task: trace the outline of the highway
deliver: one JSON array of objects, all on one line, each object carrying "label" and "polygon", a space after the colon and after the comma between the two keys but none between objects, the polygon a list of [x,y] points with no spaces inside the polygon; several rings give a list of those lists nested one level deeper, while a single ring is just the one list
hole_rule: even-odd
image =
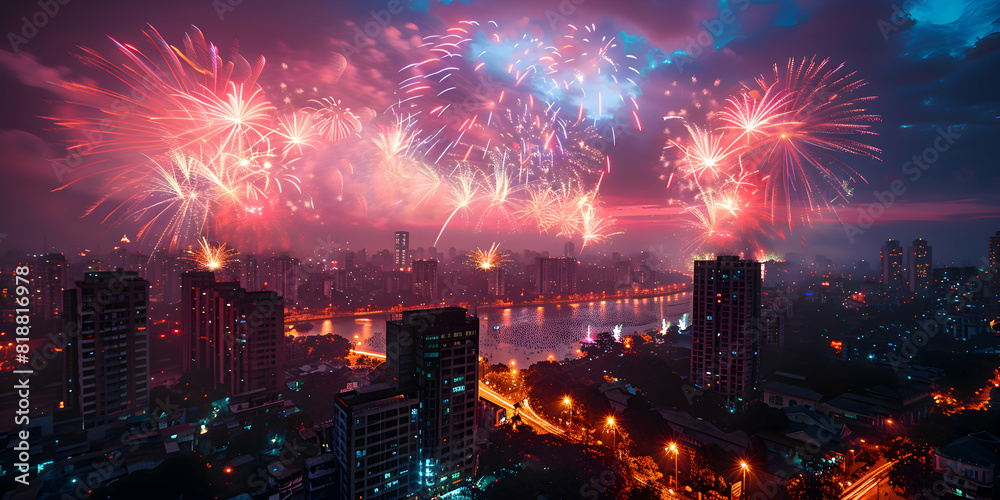
[{"label": "highway", "polygon": [[862,500],[871,490],[875,489],[877,484],[886,478],[889,470],[896,462],[890,461],[883,464],[876,466],[842,493],[841,500]]},{"label": "highway", "polygon": [[[536,413],[525,400],[519,410],[519,414],[523,422],[527,423],[539,433],[548,433],[561,436],[565,433],[565,430],[545,420]],[[479,392],[479,397],[504,408],[508,411],[508,415],[514,411],[514,404],[496,392],[480,381],[478,384]],[[358,354],[383,359],[387,358],[385,354],[367,351],[357,350],[352,349],[351,352]]]}]

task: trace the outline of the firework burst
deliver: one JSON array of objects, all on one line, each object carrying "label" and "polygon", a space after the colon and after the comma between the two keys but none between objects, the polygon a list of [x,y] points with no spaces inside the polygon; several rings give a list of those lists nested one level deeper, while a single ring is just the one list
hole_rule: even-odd
[{"label": "firework burst", "polygon": [[468,262],[469,266],[475,269],[489,270],[494,269],[500,266],[504,263],[510,261],[509,257],[499,251],[499,243],[494,243],[486,250],[478,249],[468,254]]},{"label": "firework burst", "polygon": [[[247,238],[259,245],[266,240],[251,235],[283,238],[270,230],[281,226],[275,218],[290,216],[293,208],[308,205],[289,195],[301,195],[301,183],[293,162],[320,140],[313,130],[313,117],[321,118],[318,128],[329,141],[342,135],[327,111],[289,113],[281,117],[257,82],[265,63],[262,56],[250,62],[235,53],[228,61],[221,57],[219,48],[207,42],[201,32],[193,27],[179,48],[169,44],[152,27],[143,33],[156,50],[148,55],[130,44],[114,42],[124,62],[118,65],[93,50],[84,49],[80,58],[88,65],[101,69],[128,87],[122,92],[95,85],[65,82],[61,85],[76,96],[73,100],[74,117],[54,119],[57,124],[88,139],[70,148],[88,162],[75,182],[91,176],[106,180],[104,198],[87,212],[109,205],[108,217],[134,218],[143,224],[141,235],[156,235],[158,245],[166,243],[173,248],[183,247],[205,231],[240,231],[226,236],[228,240]],[[271,198],[285,198],[281,204]]]},{"label": "firework burst", "polygon": [[239,253],[234,249],[227,248],[226,244],[221,244],[210,242],[204,237],[199,240],[199,248],[186,258],[195,265],[198,270],[217,272],[226,270]]}]

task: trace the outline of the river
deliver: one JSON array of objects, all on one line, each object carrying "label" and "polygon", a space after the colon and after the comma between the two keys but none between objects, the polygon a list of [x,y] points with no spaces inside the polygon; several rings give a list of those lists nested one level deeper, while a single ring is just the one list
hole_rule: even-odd
[{"label": "river", "polygon": [[[559,360],[577,357],[581,341],[587,337],[588,329],[594,337],[600,332],[611,331],[615,325],[623,325],[622,331],[625,335],[661,327],[663,319],[674,323],[691,310],[691,297],[687,291],[662,296],[633,299],[615,299],[559,304],[521,306],[479,309],[481,354],[496,362],[509,363],[515,361],[517,367],[527,368],[532,363],[549,359]],[[385,349],[385,314],[376,314],[371,316],[335,318],[310,322],[314,327],[306,335],[334,333],[353,341],[359,349],[382,353]],[[298,334],[293,328],[289,333]]]}]

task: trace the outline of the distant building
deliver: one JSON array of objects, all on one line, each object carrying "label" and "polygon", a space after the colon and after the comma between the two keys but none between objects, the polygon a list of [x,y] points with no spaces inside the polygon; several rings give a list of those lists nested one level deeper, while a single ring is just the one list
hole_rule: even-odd
[{"label": "distant building", "polygon": [[567,241],[564,245],[564,257],[571,257],[576,258],[575,248],[575,244],[571,241]]},{"label": "distant building", "polygon": [[762,390],[763,394],[764,402],[768,405],[775,408],[782,408],[799,405],[815,409],[820,401],[823,399],[823,395],[814,391],[787,383],[776,381],[772,381],[764,385]]},{"label": "distant building", "polygon": [[461,308],[449,307],[435,309],[411,311],[395,315],[386,323],[387,355],[387,382],[404,395],[415,391],[420,402],[418,416],[419,427],[418,480],[420,489],[430,496],[444,496],[474,477],[476,464],[475,445],[476,422],[475,413],[478,391],[479,320]]},{"label": "distant building", "polygon": [[761,304],[762,309],[761,314],[760,347],[766,346],[783,349],[784,345],[786,320],[791,316],[792,303],[780,293],[778,289],[772,288],[762,291]]},{"label": "distant building", "polygon": [[149,400],[149,356],[147,302],[149,284],[134,271],[111,271],[86,273],[84,280],[75,282],[77,288],[64,291],[66,328],[75,330],[76,335],[66,332],[67,344],[65,350],[66,399],[65,404],[74,406],[82,417],[84,427],[98,426],[115,420],[145,413]]},{"label": "distant building", "polygon": [[419,440],[419,413],[420,403],[415,393],[402,394],[395,387],[382,383],[339,394],[335,401],[336,414],[334,425],[326,427],[327,439],[334,451],[340,487],[339,499],[381,499],[390,500],[412,497],[418,488],[420,447]]},{"label": "distant building", "polygon": [[576,292],[576,262],[575,258],[569,258],[537,257],[537,277],[536,284],[538,293],[543,295],[552,294],[572,294]]},{"label": "distant building", "polygon": [[734,256],[719,256],[714,260],[695,260],[694,267],[691,367],[691,381],[697,387],[725,394],[734,405],[748,399],[755,391],[758,371],[762,280],[760,263],[752,260],[744,260]]},{"label": "distant building", "polygon": [[397,270],[406,270],[409,266],[409,240],[410,234],[406,231],[395,231],[393,261],[394,265]]},{"label": "distant building", "polygon": [[976,267],[945,267],[933,270],[933,288],[934,310],[938,320],[945,331],[957,339],[968,340],[973,336],[983,332],[987,327],[986,314],[987,305],[986,294],[982,284],[984,277]]},{"label": "distant building", "polygon": [[498,265],[485,270],[487,279],[487,293],[492,296],[497,297],[504,296],[506,289],[506,273],[502,266]]},{"label": "distant building", "polygon": [[413,286],[413,291],[425,301],[434,301],[438,299],[438,277],[437,275],[438,261],[431,259],[414,260],[412,264]]},{"label": "distant building", "polygon": [[414,277],[412,273],[404,270],[391,270],[383,273],[384,279],[384,288],[387,293],[395,293],[407,295],[413,292],[413,279]]},{"label": "distant building", "polygon": [[261,289],[259,281],[259,262],[255,255],[251,254],[247,254],[242,261],[243,269],[241,276],[240,283],[242,287],[248,290],[257,290]]},{"label": "distant building", "polygon": [[260,283],[262,289],[268,291],[273,291],[279,296],[283,298],[286,305],[293,307],[298,301],[299,273],[299,260],[285,255],[280,255],[269,259],[266,274],[263,283]]},{"label": "distant building", "polygon": [[921,238],[913,241],[912,245],[908,247],[907,270],[907,276],[911,294],[916,298],[927,299],[931,299],[932,287],[932,251],[927,241]]},{"label": "distant building", "polygon": [[881,249],[880,262],[880,269],[881,281],[884,292],[891,301],[898,302],[902,297],[903,291],[906,284],[903,263],[903,250],[899,242],[894,239],[889,239]]},{"label": "distant building", "polygon": [[33,311],[40,319],[49,320],[61,317],[63,310],[63,294],[67,267],[65,255],[58,253],[49,253],[38,256],[35,260],[34,276],[33,280],[37,289],[40,308]]},{"label": "distant building", "polygon": [[1000,310],[1000,231],[997,231],[995,235],[989,238],[989,246],[988,250],[990,270],[992,278],[989,283],[989,305],[992,310],[996,311]]}]

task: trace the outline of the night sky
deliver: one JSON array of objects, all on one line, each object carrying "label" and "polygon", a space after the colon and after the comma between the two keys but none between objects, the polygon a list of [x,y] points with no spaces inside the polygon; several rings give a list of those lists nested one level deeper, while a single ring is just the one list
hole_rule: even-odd
[{"label": "night sky", "polygon": [[[5,103],[0,119],[0,234],[0,250],[40,251],[45,241],[50,249],[109,248],[124,234],[135,235],[136,222],[107,220],[106,204],[83,216],[105,193],[105,181],[90,177],[53,192],[75,176],[57,176],[50,160],[66,157],[69,137],[51,119],[65,117],[74,95],[53,81],[114,84],[107,75],[74,57],[86,46],[108,56],[116,53],[112,39],[149,48],[141,32],[150,23],[170,44],[178,44],[193,24],[226,53],[236,46],[247,60],[262,54],[267,62],[259,81],[271,100],[280,100],[279,83],[335,97],[354,110],[371,109],[377,117],[395,102],[400,68],[410,63],[422,37],[441,33],[461,20],[496,21],[508,33],[520,30],[542,36],[564,24],[593,25],[604,32],[622,34],[647,53],[668,56],[643,67],[638,104],[643,131],[627,129],[607,151],[613,168],[600,185],[600,202],[620,233],[592,248],[604,251],[650,251],[680,259],[690,254],[688,230],[679,222],[681,192],[668,190],[663,155],[670,111],[693,110],[691,93],[701,92],[707,108],[716,107],[735,91],[793,58],[828,58],[869,83],[863,92],[879,97],[867,104],[871,113],[882,116],[868,142],[882,151],[881,162],[854,156],[844,160],[869,182],[856,185],[848,203],[803,225],[764,237],[763,248],[774,253],[822,254],[844,263],[862,258],[876,262],[881,242],[892,236],[905,244],[921,236],[933,245],[935,264],[978,262],[987,253],[986,237],[1000,229],[996,145],[1000,130],[1000,24],[998,3],[975,0],[875,1],[660,1],[536,0],[445,2],[426,0],[406,4],[374,38],[374,42],[353,54],[339,81],[336,76],[337,56],[373,18],[370,11],[389,8],[389,2],[266,2],[262,0],[148,2],[109,2],[70,0],[32,36],[19,39],[25,21],[41,10],[37,2],[3,2],[0,31],[7,34],[0,50],[0,79]],[[314,176],[302,183],[316,201],[310,217],[294,217],[282,227],[289,235],[280,247],[306,253],[318,238],[373,248],[391,247],[393,230],[411,229],[411,247],[430,246],[448,213],[430,209],[399,211],[369,195],[361,211],[354,176],[367,167],[354,138],[321,148],[303,162]],[[567,238],[527,231],[477,231],[474,220],[448,228],[437,247],[484,247],[497,240],[506,248],[560,251]],[[862,234],[849,237],[844,223],[858,225],[858,211],[877,201],[875,193],[889,191],[894,181],[905,189]],[[904,171],[906,161],[932,147],[944,131],[951,131],[949,144],[917,179]],[[690,49],[707,27],[715,32],[710,46]],[[721,10],[734,12],[730,23],[719,23]],[[334,169],[344,180],[330,186]]]}]

